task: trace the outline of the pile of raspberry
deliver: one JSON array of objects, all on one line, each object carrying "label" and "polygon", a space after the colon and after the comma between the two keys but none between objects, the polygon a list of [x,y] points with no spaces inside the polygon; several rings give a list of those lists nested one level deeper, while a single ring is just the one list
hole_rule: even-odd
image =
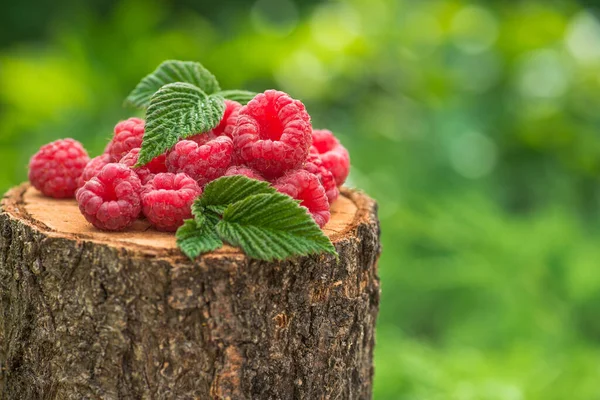
[{"label": "pile of raspberry", "polygon": [[225,100],[226,110],[220,123],[213,130],[180,140],[174,147],[142,167],[135,168],[144,136],[144,121],[135,117],[119,122],[114,129],[114,135],[102,154],[90,159],[82,144],[72,139],[58,140],[42,147],[31,159],[29,166],[29,179],[32,185],[47,196],[58,198],[76,198],[81,212],[90,223],[101,230],[123,230],[144,216],[157,230],[174,231],[187,219],[191,217],[191,204],[200,195],[206,184],[222,176],[244,175],[250,178],[269,182],[279,191],[299,200],[320,227],[324,226],[330,219],[330,206],[339,195],[338,188],[344,183],[349,171],[349,153],[329,130],[313,130],[309,114],[301,102],[280,91],[269,90],[258,95],[244,106],[234,101]]}]

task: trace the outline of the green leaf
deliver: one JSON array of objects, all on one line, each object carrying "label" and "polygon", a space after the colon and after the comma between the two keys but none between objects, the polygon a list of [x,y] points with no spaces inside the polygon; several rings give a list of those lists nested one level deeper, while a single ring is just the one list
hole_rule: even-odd
[{"label": "green leaf", "polygon": [[210,205],[206,207],[206,210],[208,210],[219,215],[222,215],[227,207],[226,205]]},{"label": "green leaf", "polygon": [[196,200],[199,206],[222,215],[228,205],[230,205],[244,199],[251,195],[262,194],[272,194],[277,192],[268,182],[260,181],[239,175],[229,176],[219,178],[207,184],[201,197]]},{"label": "green leaf", "polygon": [[200,205],[199,198],[198,198],[192,203],[191,210],[192,214],[198,225],[200,225],[205,222],[204,221],[206,217],[204,216],[204,212],[205,212],[204,208]]},{"label": "green leaf", "polygon": [[126,100],[126,104],[130,104],[136,107],[143,108],[148,107],[152,97],[160,88],[169,83],[184,82],[194,85],[206,93],[211,94],[220,91],[219,85],[214,75],[213,75],[198,62],[170,60],[162,62],[155,71],[143,78],[133,91],[129,95]]},{"label": "green leaf", "polygon": [[281,260],[298,255],[305,255],[326,252],[337,256],[337,252],[328,237],[324,234],[305,209],[289,196],[277,193],[253,195],[231,205],[224,211],[223,218],[216,226],[219,236],[224,240],[235,246],[241,247],[247,255],[253,258],[270,261],[276,259]]},{"label": "green leaf", "polygon": [[193,260],[203,253],[212,251],[222,247],[223,243],[215,231],[215,225],[206,221],[202,225],[198,225],[194,219],[189,219],[183,222],[185,223],[176,231],[176,241],[177,245],[186,256],[192,260]]},{"label": "green leaf", "polygon": [[203,195],[192,204],[193,220],[189,220],[177,231],[178,245],[187,256],[193,259],[203,252],[210,251],[221,246],[223,240],[242,248],[248,256],[258,259],[269,260],[277,259],[281,260],[297,255],[305,255],[325,252],[337,255],[336,251],[329,239],[321,231],[305,208],[300,206],[299,202],[286,195],[277,192],[269,183],[248,178],[244,176],[230,176],[217,179],[206,186]]},{"label": "green leaf", "polygon": [[236,101],[244,105],[254,98],[258,94],[250,91],[240,90],[224,90],[217,93],[226,99]]},{"label": "green leaf", "polygon": [[225,111],[224,99],[218,95],[208,95],[195,86],[188,83],[171,83],[162,87],[153,95],[146,113],[146,119],[145,132],[137,166],[144,165],[176,144],[179,139],[210,130],[218,125]]},{"label": "green leaf", "polygon": [[213,225],[213,226],[217,224],[223,212],[213,210],[212,207],[206,208],[200,204],[199,199],[196,199],[192,206],[192,214],[197,224],[200,225],[204,223],[209,223]]}]

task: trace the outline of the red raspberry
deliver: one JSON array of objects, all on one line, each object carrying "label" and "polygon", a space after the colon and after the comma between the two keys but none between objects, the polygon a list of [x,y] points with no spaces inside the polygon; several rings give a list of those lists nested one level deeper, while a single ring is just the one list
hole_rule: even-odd
[{"label": "red raspberry", "polygon": [[131,150],[135,148],[140,148],[142,144],[142,140],[144,133],[144,120],[137,118],[131,118],[120,122],[114,127],[114,136],[107,149],[108,153],[110,154],[112,162],[117,162]]},{"label": "red raspberry", "polygon": [[42,192],[46,196],[58,198],[69,198],[73,197],[77,188],[78,181],[86,165],[90,160],[88,155],[81,143],[73,139],[62,139],[42,146],[38,152],[31,157],[29,164],[29,180],[34,187]]},{"label": "red raspberry", "polygon": [[103,167],[99,174],[86,182],[82,188],[78,190],[76,197],[81,212],[87,220],[99,229],[108,230],[122,230],[133,224],[140,214],[141,210],[141,202],[140,195],[142,187],[141,182],[136,173],[123,164],[109,163]]},{"label": "red raspberry", "polygon": [[224,176],[228,176],[241,175],[245,176],[249,178],[261,181],[265,181],[264,177],[257,172],[247,167],[241,166],[232,166],[225,172]]},{"label": "red raspberry", "polygon": [[240,103],[230,100],[225,100],[225,106],[226,106],[224,114],[218,126],[210,131],[187,138],[187,140],[191,140],[196,141],[199,145],[205,144],[210,140],[214,139],[215,137],[224,135],[231,138],[233,130],[235,126],[239,112],[242,106]]},{"label": "red raspberry", "polygon": [[219,137],[210,131],[208,132],[192,136],[184,140],[186,140],[193,141],[199,145],[199,146],[204,145],[213,140]]},{"label": "red raspberry", "polygon": [[179,141],[168,154],[166,162],[168,171],[173,173],[184,172],[197,181],[200,186],[204,186],[207,183],[223,175],[231,164],[233,149],[233,142],[228,136],[219,136],[203,145],[199,145],[195,141],[185,140]]},{"label": "red raspberry", "polygon": [[293,170],[273,182],[273,186],[280,192],[288,195],[297,200],[301,200],[300,205],[306,207],[317,224],[322,228],[330,220],[330,214],[329,203],[326,196],[325,191],[317,176],[304,170]]},{"label": "red raspberry", "polygon": [[98,174],[103,167],[110,162],[110,156],[107,154],[102,154],[102,155],[92,158],[86,165],[78,181],[78,188],[82,187],[85,183]]},{"label": "red raspberry", "polygon": [[159,173],[152,178],[145,187],[142,194],[143,213],[148,219],[158,230],[165,231],[176,231],[178,227],[182,225],[184,220],[192,217],[191,210],[191,206],[193,202],[202,192],[196,181],[183,173],[174,174],[172,173]]},{"label": "red raspberry", "polygon": [[312,140],[310,118],[301,102],[293,99],[285,93],[273,90],[269,90],[257,96],[241,109],[232,135],[234,140],[237,162],[248,166],[256,170],[267,178],[271,179],[283,175],[286,171],[300,167],[305,162]]},{"label": "red raspberry", "polygon": [[303,169],[317,176],[323,187],[326,193],[327,198],[330,205],[338,198],[339,194],[335,179],[332,174],[324,165],[318,154],[314,153],[310,153],[308,157],[307,161]]},{"label": "red raspberry", "polygon": [[336,181],[337,186],[341,186],[345,181],[348,175],[350,166],[350,161],[348,152],[335,137],[331,131],[327,130],[313,130],[312,135],[312,141],[314,149],[310,151],[316,150],[320,157],[324,165],[333,175]]},{"label": "red raspberry", "polygon": [[140,148],[136,148],[129,151],[119,162],[120,163],[126,165],[134,170],[137,174],[144,186],[155,174],[167,172],[166,163],[166,155],[163,154],[153,159],[148,163],[142,167],[136,168],[132,167],[137,164],[140,150]]}]

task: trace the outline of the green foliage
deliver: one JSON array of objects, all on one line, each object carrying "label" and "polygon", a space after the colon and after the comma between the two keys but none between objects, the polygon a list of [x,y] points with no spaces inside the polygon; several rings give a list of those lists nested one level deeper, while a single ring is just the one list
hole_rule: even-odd
[{"label": "green foliage", "polygon": [[138,165],[144,165],[176,144],[179,139],[210,130],[218,125],[225,111],[224,99],[218,95],[208,95],[199,88],[191,84],[177,82],[162,86],[152,97],[146,113],[146,125],[142,147],[140,151]]},{"label": "green foliage", "polygon": [[213,74],[197,62],[172,60],[167,60],[160,64],[155,71],[143,78],[141,81],[126,99],[126,103],[141,108],[145,108],[150,105],[152,96],[162,87],[168,84],[180,82],[188,83],[198,88],[208,95],[220,91],[219,83]]},{"label": "green foliage", "polygon": [[192,204],[192,212],[194,219],[188,220],[177,232],[177,242],[184,254],[193,259],[202,253],[218,248],[221,240],[241,248],[250,257],[263,260],[283,260],[294,256],[314,254],[323,252],[338,255],[329,239],[316,224],[306,209],[300,206],[298,202],[286,195],[279,193],[266,182],[251,179],[244,176],[223,177],[209,183],[205,188],[203,195]]},{"label": "green foliage", "polygon": [[215,212],[222,214],[229,205],[242,200],[252,195],[261,194],[273,194],[278,192],[267,182],[252,179],[239,175],[220,178],[207,184],[202,195],[194,205],[196,207],[206,208]]},{"label": "green foliage", "polygon": [[299,207],[299,203],[288,196],[278,193],[253,195],[228,206],[223,215],[223,219],[217,224],[217,231],[222,238],[233,245],[243,248],[245,253],[254,258],[265,260],[284,259],[294,255],[305,255],[323,252],[337,255],[336,251],[329,239],[323,233],[305,209]]},{"label": "green foliage", "polygon": [[212,251],[222,247],[223,243],[214,230],[214,224],[211,223],[209,219],[206,219],[199,225],[195,219],[190,219],[185,221],[183,226],[179,227],[176,233],[176,242],[181,251],[190,259],[194,259],[203,253]]},{"label": "green foliage", "polygon": [[218,92],[218,94],[227,99],[239,102],[239,103],[244,104],[248,103],[252,98],[256,96],[257,93],[243,90],[226,90]]}]

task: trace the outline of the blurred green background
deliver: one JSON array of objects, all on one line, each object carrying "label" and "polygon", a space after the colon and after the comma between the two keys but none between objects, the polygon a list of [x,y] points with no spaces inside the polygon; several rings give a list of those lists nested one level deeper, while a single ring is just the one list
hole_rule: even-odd
[{"label": "blurred green background", "polygon": [[379,201],[384,249],[379,266],[383,292],[377,333],[375,399],[544,399],[600,399],[600,22],[596,19],[592,1],[550,1],[352,0],[325,2],[315,0],[193,1],[125,0],[121,1],[25,0],[4,3],[0,19],[0,191],[25,180],[27,159],[44,143],[67,136],[81,140],[92,155],[100,154],[116,122],[136,113],[120,106],[126,94],[164,59],[199,60],[215,73],[224,89],[241,88],[258,91],[275,87],[305,101],[315,127],[332,129],[349,149],[353,163],[350,184],[363,189]]}]

